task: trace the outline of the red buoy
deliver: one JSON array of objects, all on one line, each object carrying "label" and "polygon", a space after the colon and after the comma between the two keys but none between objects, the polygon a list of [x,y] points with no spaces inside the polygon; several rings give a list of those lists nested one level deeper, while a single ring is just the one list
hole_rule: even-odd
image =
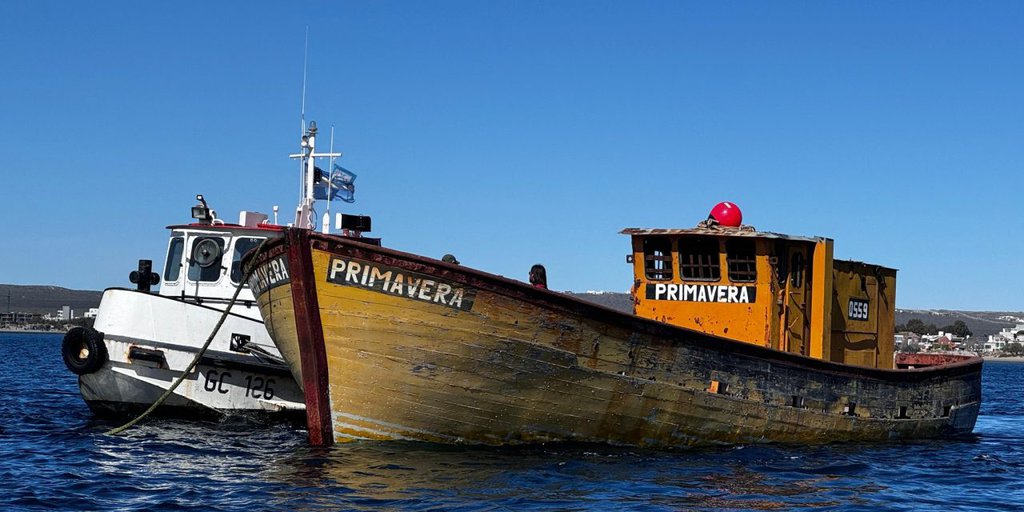
[{"label": "red buoy", "polygon": [[714,219],[720,226],[735,227],[739,227],[742,223],[742,213],[736,204],[729,202],[720,202],[712,208],[709,217]]}]

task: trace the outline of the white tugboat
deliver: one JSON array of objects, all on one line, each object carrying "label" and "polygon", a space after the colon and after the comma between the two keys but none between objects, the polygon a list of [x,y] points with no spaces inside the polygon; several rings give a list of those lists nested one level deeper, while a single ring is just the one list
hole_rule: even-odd
[{"label": "white tugboat", "polygon": [[[201,195],[192,210],[193,223],[169,226],[170,238],[162,276],[151,272],[151,261],[140,260],[139,269],[130,275],[137,289],[111,288],[104,291],[93,328],[75,327],[66,334],[61,351],[67,367],[78,376],[81,394],[93,412],[102,415],[129,415],[148,408],[164,393],[192,362],[229,305],[227,317],[196,367],[155,412],[164,416],[213,417],[236,413],[279,414],[303,418],[305,399],[265,328],[251,290],[243,281],[242,256],[265,240],[282,236],[284,226],[276,225],[277,206],[272,223],[266,214],[242,211],[237,225],[220,220]],[[332,163],[341,153],[315,153],[316,123],[312,122],[302,139],[302,152],[291,157],[301,159],[302,193],[293,226],[315,229],[313,205],[318,198],[329,202],[321,230],[328,232],[330,199],[341,198],[351,203],[353,175]],[[345,236],[359,236],[370,228],[368,217],[338,215],[338,223]],[[334,172],[327,174],[314,165],[316,158],[330,158]],[[239,285],[243,287],[233,305],[230,301]],[[158,293],[151,293],[150,287],[161,282]]]}]

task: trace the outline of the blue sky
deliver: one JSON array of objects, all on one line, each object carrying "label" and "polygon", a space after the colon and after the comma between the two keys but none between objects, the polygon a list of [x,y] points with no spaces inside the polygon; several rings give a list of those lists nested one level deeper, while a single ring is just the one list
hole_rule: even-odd
[{"label": "blue sky", "polygon": [[0,253],[0,282],[92,289],[126,285],[138,258],[164,259],[167,225],[187,221],[195,193],[203,193],[221,216],[234,221],[240,209],[292,211],[296,200],[296,167],[286,156],[297,149],[304,30],[310,34],[307,118],[336,129],[335,147],[345,153],[342,164],[357,173],[357,202],[345,211],[373,215],[375,234],[391,247],[437,257],[451,251],[466,265],[525,280],[531,263],[544,262],[553,289],[627,291],[631,278],[624,227],[691,227],[719,200],[735,201],[757,229],[835,238],[837,256],[899,268],[898,307],[1020,311],[1024,280],[1021,164],[1024,160],[1024,2],[607,2],[583,1],[347,2],[184,2],[168,4],[8,1],[0,3],[0,171],[3,177],[0,213],[7,223]]}]

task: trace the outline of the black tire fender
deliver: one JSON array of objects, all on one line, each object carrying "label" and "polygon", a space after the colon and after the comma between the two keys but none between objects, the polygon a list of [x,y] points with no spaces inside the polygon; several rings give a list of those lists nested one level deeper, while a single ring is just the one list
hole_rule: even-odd
[{"label": "black tire fender", "polygon": [[104,334],[89,327],[76,326],[69,330],[64,336],[61,349],[63,360],[70,371],[78,375],[90,374],[101,368],[108,359],[108,353],[103,338]]}]

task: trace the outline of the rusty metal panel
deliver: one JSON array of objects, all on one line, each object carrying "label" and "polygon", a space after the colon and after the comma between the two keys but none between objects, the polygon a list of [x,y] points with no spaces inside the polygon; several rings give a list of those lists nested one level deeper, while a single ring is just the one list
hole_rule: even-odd
[{"label": "rusty metal panel", "polygon": [[769,262],[770,255],[767,241],[754,238],[753,270],[743,274],[742,279],[734,282],[730,279],[726,254],[727,237],[710,237],[702,230],[699,234],[689,233],[685,236],[655,237],[662,240],[671,240],[672,258],[681,269],[698,266],[690,253],[682,257],[679,252],[694,248],[701,249],[710,241],[717,249],[712,263],[702,262],[702,266],[718,264],[713,271],[704,270],[697,273],[702,279],[685,279],[682,271],[674,274],[670,279],[650,279],[651,272],[645,266],[644,241],[650,237],[638,236],[633,237],[634,285],[631,291],[634,303],[634,311],[638,316],[762,346],[771,346],[773,331],[766,327],[772,323],[772,313],[775,307],[774,278],[775,273]]},{"label": "rusty metal panel", "polygon": [[892,340],[895,318],[895,270],[880,266],[858,262],[838,260],[834,262],[833,280],[832,343],[830,357],[833,361],[866,366],[892,368],[893,348]]},{"label": "rusty metal panel", "polygon": [[832,313],[833,303],[832,298],[834,286],[833,275],[833,240],[825,239],[816,243],[813,248],[812,263],[812,296],[811,300],[812,306],[810,325],[811,346],[809,356],[817,358],[826,358],[830,354]]}]

